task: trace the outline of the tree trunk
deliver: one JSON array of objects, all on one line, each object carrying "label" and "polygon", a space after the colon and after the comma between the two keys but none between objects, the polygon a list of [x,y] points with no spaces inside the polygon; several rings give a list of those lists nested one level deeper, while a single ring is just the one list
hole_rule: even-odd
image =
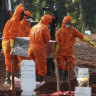
[{"label": "tree trunk", "polygon": [[79,7],[81,20],[81,32],[85,32],[85,25],[83,15],[83,11],[82,4],[82,0],[79,0]]}]

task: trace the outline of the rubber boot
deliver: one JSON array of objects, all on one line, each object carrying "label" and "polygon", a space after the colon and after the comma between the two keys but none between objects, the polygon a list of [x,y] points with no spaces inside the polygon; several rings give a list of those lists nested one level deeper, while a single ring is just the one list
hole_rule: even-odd
[{"label": "rubber boot", "polygon": [[58,70],[59,74],[59,78],[60,82],[61,83],[65,82],[63,80],[64,76],[64,72],[63,71],[65,70]]},{"label": "rubber boot", "polygon": [[64,71],[63,73],[64,77],[63,75],[63,81],[65,81],[68,76],[68,71]]},{"label": "rubber boot", "polygon": [[47,75],[50,76],[51,76],[51,64],[50,63],[51,59],[49,59],[51,58],[47,59]]},{"label": "rubber boot", "polygon": [[52,75],[51,73],[52,77],[55,77],[56,76],[55,65],[53,61],[53,59],[51,59],[51,63]]},{"label": "rubber boot", "polygon": [[60,83],[63,83],[66,79],[68,76],[68,71],[62,70],[57,70],[59,71],[59,75]]},{"label": "rubber boot", "polygon": [[42,82],[43,80],[43,76],[40,76],[40,75],[36,73],[36,81]]},{"label": "rubber boot", "polygon": [[10,81],[11,72],[6,71],[6,74],[4,86],[11,86],[11,79]]}]

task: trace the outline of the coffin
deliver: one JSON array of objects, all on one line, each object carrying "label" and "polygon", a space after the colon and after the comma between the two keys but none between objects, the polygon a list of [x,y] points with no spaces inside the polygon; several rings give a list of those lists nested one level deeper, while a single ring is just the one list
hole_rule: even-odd
[{"label": "coffin", "polygon": [[[29,41],[29,37],[18,37],[15,39],[14,48],[14,52],[13,50],[14,55],[18,55],[21,56],[29,58],[28,57],[28,53]],[[54,49],[53,47],[56,45],[56,41],[52,40],[50,40],[46,45],[46,52],[47,58],[52,58],[52,56]]]}]

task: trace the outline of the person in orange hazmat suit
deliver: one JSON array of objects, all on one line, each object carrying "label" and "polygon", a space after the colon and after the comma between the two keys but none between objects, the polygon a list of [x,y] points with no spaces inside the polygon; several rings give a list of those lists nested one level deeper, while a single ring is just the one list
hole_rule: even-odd
[{"label": "person in orange hazmat suit", "polygon": [[[30,19],[31,13],[30,12],[26,10],[26,11],[23,12],[28,16],[24,16],[21,22],[21,26],[20,37],[29,37],[29,32],[31,28],[31,26],[30,22],[31,22],[31,17]],[[27,59],[29,59],[22,56],[17,56],[19,61],[18,67],[19,66],[20,66],[21,61]],[[30,20],[29,22],[28,20],[27,22],[27,17],[28,19],[29,20]]]},{"label": "person in orange hazmat suit", "polygon": [[[8,86],[12,85],[11,84],[10,76],[11,74],[11,54],[13,53],[14,41],[15,38],[20,36],[20,22],[23,18],[24,14],[25,16],[24,11],[24,7],[20,5],[19,4],[16,8],[16,9],[11,19],[7,21],[3,31],[3,37],[2,46],[4,53],[5,59],[6,71],[5,84],[3,85]],[[15,72],[18,68],[17,60],[17,56],[13,56],[14,64],[14,70]]]},{"label": "person in orange hazmat suit", "polygon": [[73,46],[74,46],[75,40],[76,37],[89,43],[93,46],[95,46],[93,42],[91,41],[81,33],[74,28],[72,27],[71,26],[72,21],[71,16],[65,16],[62,23],[62,26],[59,30],[56,35],[56,38],[57,44],[60,46],[56,49],[58,49],[56,57],[58,66],[59,72],[60,81],[63,82],[66,78],[68,74],[68,65],[67,61],[69,61],[70,65],[69,63],[70,67],[70,71],[72,72],[74,67],[75,62],[75,58]]},{"label": "person in orange hazmat suit", "polygon": [[48,28],[48,26],[52,19],[51,15],[47,14],[45,15],[41,18],[41,19],[39,23],[32,27],[32,30],[31,28],[29,37],[30,45],[28,50],[28,54],[29,58],[34,60],[36,64],[36,74],[37,72],[36,77],[37,80],[38,78],[37,82],[38,81],[43,79],[43,76],[45,76],[47,72],[47,67],[46,54],[46,50],[45,46],[49,41],[51,37],[50,36],[50,32]]},{"label": "person in orange hazmat suit", "polygon": [[30,18],[31,14],[30,12],[26,10],[26,11],[23,12],[28,16],[24,16],[21,22],[21,36],[19,37],[29,37],[29,32],[31,28],[31,26],[30,22],[32,21],[29,21],[28,23],[27,18]]}]

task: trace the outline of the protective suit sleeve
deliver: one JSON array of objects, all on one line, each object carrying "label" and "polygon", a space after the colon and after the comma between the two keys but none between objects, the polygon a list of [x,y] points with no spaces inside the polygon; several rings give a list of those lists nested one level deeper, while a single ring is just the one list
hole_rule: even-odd
[{"label": "protective suit sleeve", "polygon": [[50,35],[50,32],[48,28],[46,28],[44,34],[44,41],[46,45],[51,38]]},{"label": "protective suit sleeve", "polygon": [[89,43],[94,47],[95,46],[94,42],[91,41],[86,37],[84,35],[83,40]]},{"label": "protective suit sleeve", "polygon": [[14,43],[14,39],[10,39],[10,41],[11,53],[13,52]]},{"label": "protective suit sleeve", "polygon": [[74,34],[75,36],[76,37],[82,40],[84,36],[84,35],[74,28],[73,27],[73,31],[76,33]]},{"label": "protective suit sleeve", "polygon": [[[10,37],[10,39],[15,39],[16,38],[16,34],[18,33],[18,34],[20,34],[17,32],[18,29],[17,29],[17,27],[16,27],[17,25],[14,22],[13,20],[11,20],[11,26],[10,26],[9,37]],[[19,26],[19,25],[18,26]]]}]

